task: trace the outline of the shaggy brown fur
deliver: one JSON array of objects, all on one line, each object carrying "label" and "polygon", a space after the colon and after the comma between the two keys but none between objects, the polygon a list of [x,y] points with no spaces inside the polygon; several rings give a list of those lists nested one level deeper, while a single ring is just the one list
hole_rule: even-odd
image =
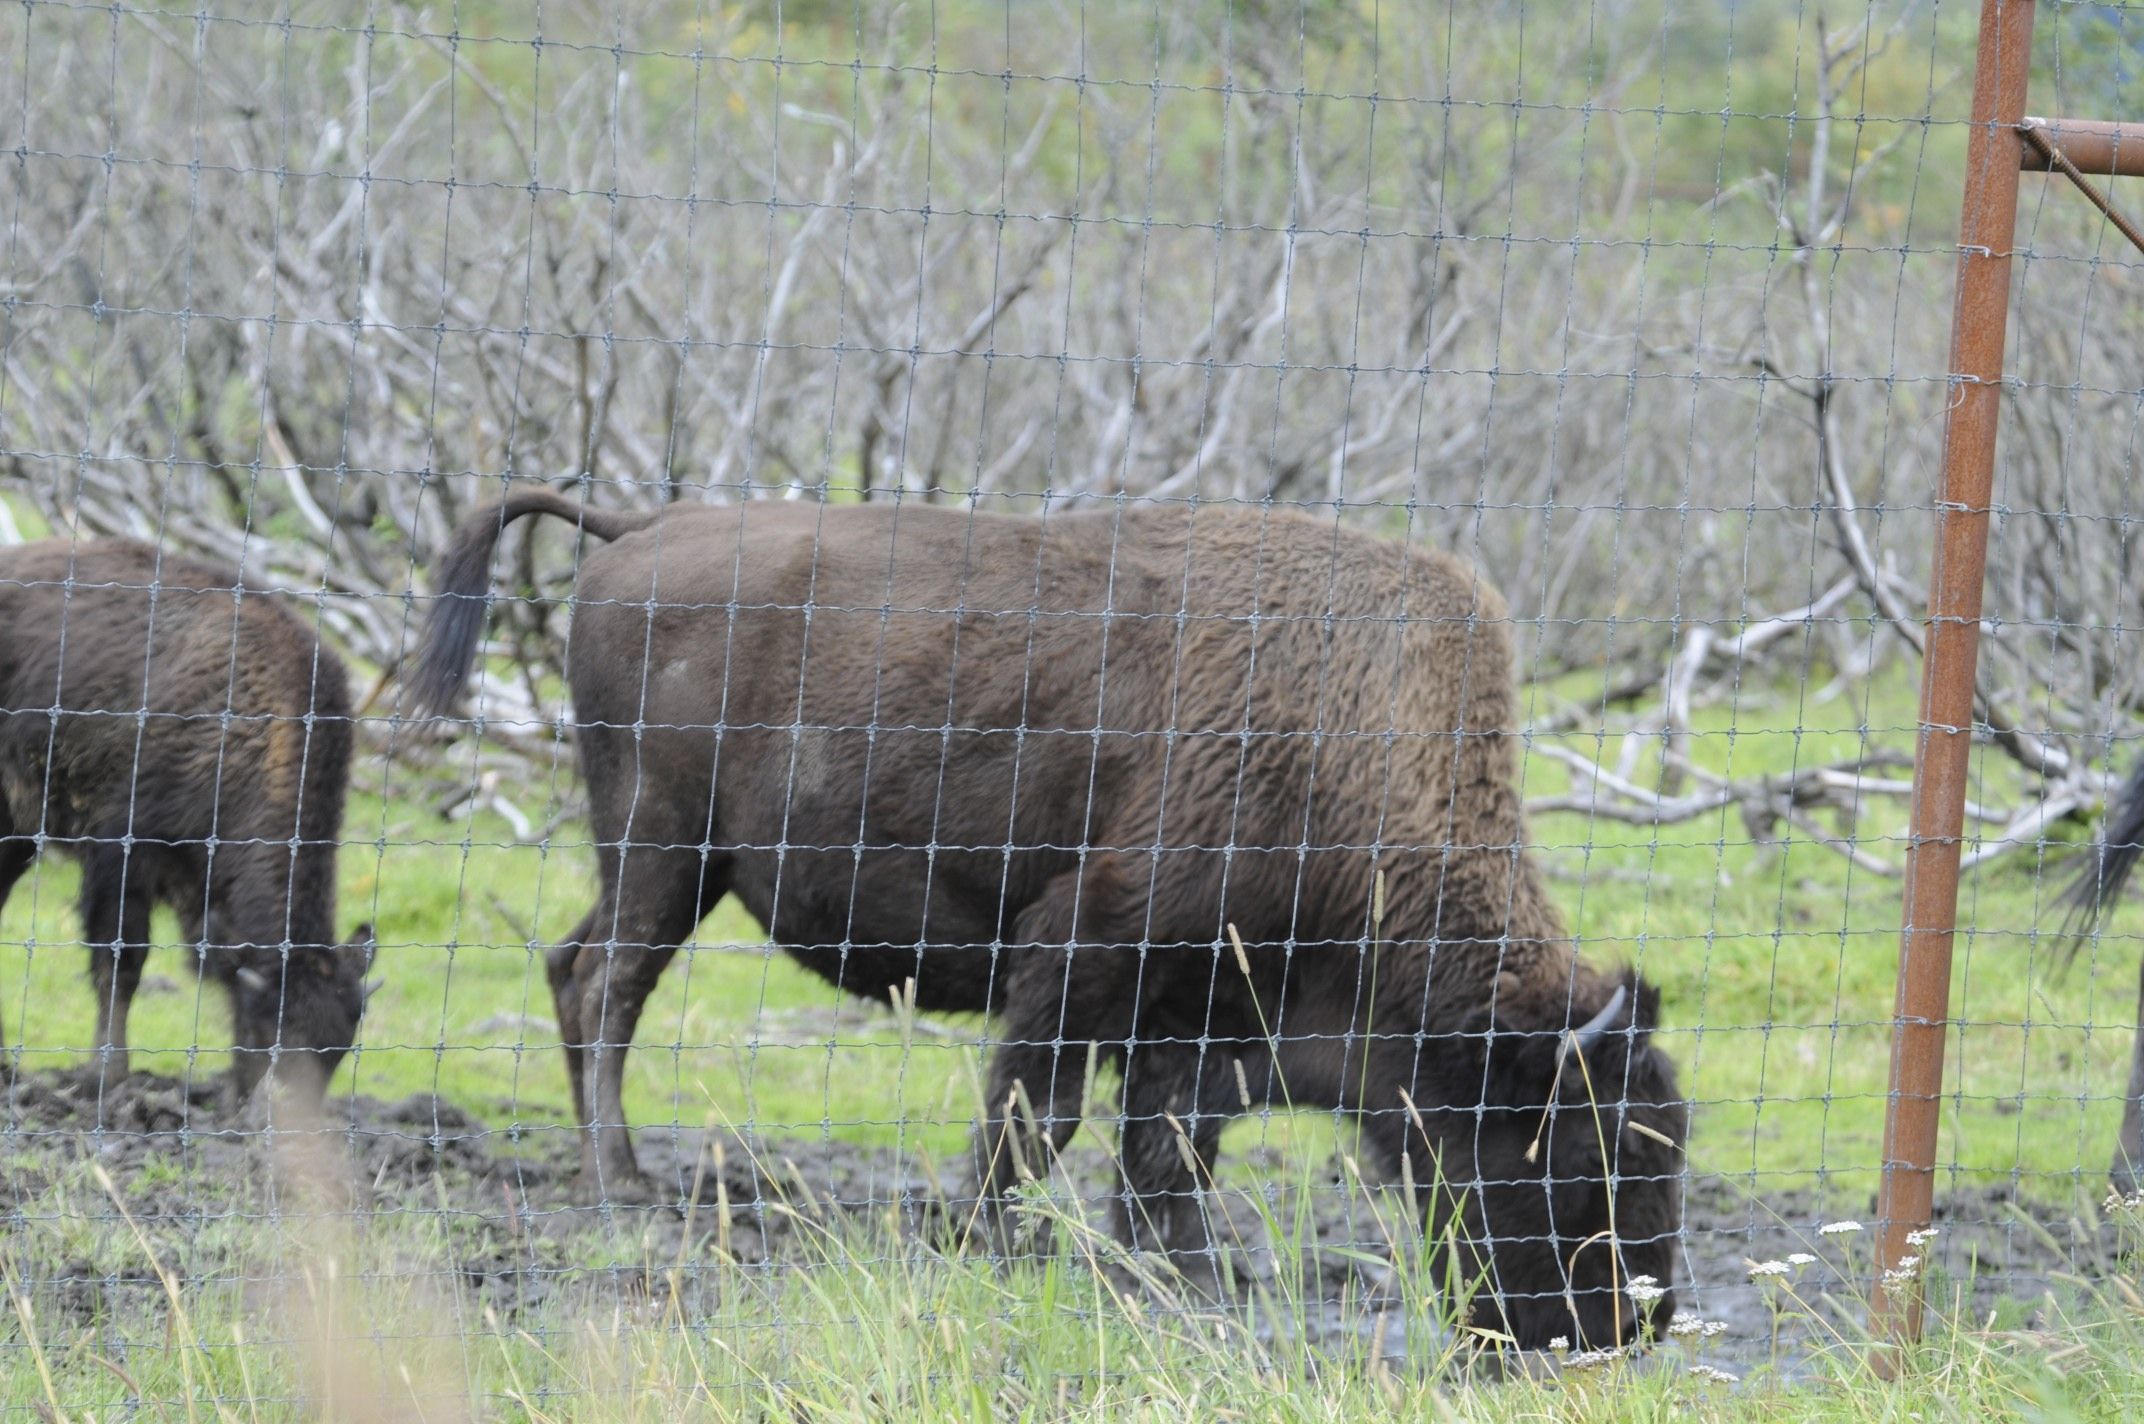
[{"label": "shaggy brown fur", "polygon": [[[1582,965],[1523,845],[1508,620],[1503,603],[1460,561],[1291,514],[1149,507],[1023,519],[940,509],[760,503],[621,516],[531,491],[475,515],[455,537],[416,682],[427,706],[448,704],[474,656],[492,547],[507,521],[551,513],[612,542],[581,565],[569,672],[603,891],[550,964],[592,1194],[644,1195],[622,1114],[621,1066],[646,994],[702,916],[731,891],[801,963],[857,994],[878,999],[912,979],[920,1008],[1000,1013],[976,1166],[988,1197],[1047,1161],[1077,1125],[1089,1043],[1124,1073],[1124,1234],[1193,1252],[1205,1244],[1196,1183],[1176,1134],[1210,1162],[1222,1123],[1252,1100],[1336,1107],[1362,1115],[1380,1157],[1459,1187],[1462,1241],[1489,1271],[1509,1327],[1524,1340],[1627,1338],[1633,1319],[1614,1283],[1634,1272],[1670,1278],[1683,1119],[1670,1068],[1648,1041],[1654,996]],[[1604,1114],[1587,1109],[1586,1074],[1561,1058],[1565,1028],[1613,1004],[1584,1056]]]},{"label": "shaggy brown fur", "polygon": [[272,1064],[316,1098],[356,1033],[370,946],[334,942],[335,859],[352,743],[349,701],[342,664],[298,617],[262,592],[238,593],[235,572],[180,559],[131,541],[51,540],[0,550],[0,895],[0,905],[44,845],[82,864],[81,914],[99,1006],[99,1071],[112,1078],[128,1072],[127,1016],[149,946],[152,903],[171,905],[202,976],[223,986],[233,1003],[235,1084],[243,1097]]}]

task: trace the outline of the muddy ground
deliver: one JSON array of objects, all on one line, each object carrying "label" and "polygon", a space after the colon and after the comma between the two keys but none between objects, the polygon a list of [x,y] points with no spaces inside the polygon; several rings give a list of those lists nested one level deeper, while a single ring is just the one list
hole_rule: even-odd
[{"label": "muddy ground", "polygon": [[[301,1140],[339,1208],[358,1203],[357,1221],[431,1226],[422,1270],[506,1321],[544,1311],[659,1305],[667,1318],[706,1316],[738,1273],[721,1258],[772,1273],[809,1257],[817,1222],[870,1222],[879,1250],[927,1249],[953,1214],[949,1165],[812,1136],[750,1138],[657,1128],[639,1134],[642,1166],[692,1211],[588,1209],[572,1199],[573,1139],[564,1129],[493,1130],[445,1100],[343,1097],[332,1100],[325,1131]],[[142,1075],[103,1090],[81,1071],[24,1074],[7,1084],[0,1116],[0,1196],[15,1274],[39,1312],[85,1323],[165,1310],[162,1285],[88,1164],[100,1165],[166,1267],[181,1283],[227,1284],[250,1267],[225,1254],[265,1212],[319,1209],[317,1186],[300,1202],[290,1186],[290,1152],[275,1153],[254,1118],[228,1104],[222,1083]],[[1853,1339],[1858,1330],[1871,1234],[1821,1235],[1822,1222],[1873,1215],[1873,1205],[1701,1176],[1689,1181],[1679,1300],[1727,1329],[1704,1347],[1703,1359],[1725,1368],[1805,1370],[1831,1327],[1790,1316],[1775,1348],[1768,1286],[1752,1283],[1747,1264],[1806,1253],[1819,1259],[1794,1269],[1795,1289]],[[1251,1196],[1232,1188],[1217,1205],[1236,1230],[1235,1274],[1265,1284],[1292,1265],[1313,1308],[1260,1328],[1299,1330],[1336,1345],[1371,1341],[1388,1354],[1425,1353],[1390,1309],[1389,1247],[1365,1192],[1346,1190],[1338,1163],[1326,1182],[1254,1186],[1286,1232],[1305,1206],[1316,1244],[1294,1237],[1295,1263],[1278,1260]],[[1938,1188],[1937,1297],[1963,1288],[1974,1318],[2023,1325],[2077,1288],[2068,1278],[2114,1270],[2115,1242],[2088,1212],[2017,1200],[2006,1187]],[[1071,1161],[1069,1186],[1106,1221],[1106,1164],[1099,1154]],[[735,1319],[734,1288],[723,1307]]]}]

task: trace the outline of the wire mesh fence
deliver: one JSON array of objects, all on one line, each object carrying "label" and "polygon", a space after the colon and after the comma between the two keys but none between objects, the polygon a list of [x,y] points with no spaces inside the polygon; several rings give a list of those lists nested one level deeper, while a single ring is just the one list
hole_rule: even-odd
[{"label": "wire mesh fence", "polygon": [[[781,1394],[879,1331],[1077,1308],[1140,1335],[1218,1320],[1368,1367],[1428,1369],[1500,1338],[1561,1358],[1653,1336],[1729,1368],[1802,1368],[1868,1287],[1942,418],[1975,17],[1944,5],[1110,4],[76,4],[29,0],[0,16],[0,542],[0,1177],[8,1207],[5,1411],[390,1397],[503,1415],[654,1398],[721,1412]],[[2132,646],[2140,260],[2099,212],[2025,179],[1979,682],[1936,1234],[1913,1269],[1966,1314],[2015,1313],[2116,1250],[2105,1192],[2137,1193],[2136,933],[2121,911],[2068,933],[2143,684]],[[2144,15],[2128,5],[2042,5],[2030,82],[2044,111],[2120,117],[2144,51]],[[1008,1409],[1094,1389],[1095,1363],[947,1336]]]}]

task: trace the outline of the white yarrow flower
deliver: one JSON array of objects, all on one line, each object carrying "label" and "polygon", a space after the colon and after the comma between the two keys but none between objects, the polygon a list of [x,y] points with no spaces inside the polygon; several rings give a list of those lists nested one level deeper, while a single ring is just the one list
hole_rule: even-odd
[{"label": "white yarrow flower", "polygon": [[1698,1335],[1705,1325],[1702,1319],[1695,1313],[1686,1310],[1677,1312],[1672,1318],[1667,1328],[1667,1334],[1676,1337],[1689,1337]]},{"label": "white yarrow flower", "polygon": [[1824,1224],[1819,1227],[1819,1234],[1827,1236],[1841,1236],[1859,1233],[1864,1229],[1858,1221],[1842,1220]]},{"label": "white yarrow flower", "polygon": [[1818,1258],[1811,1254],[1803,1252],[1790,1253],[1786,1258],[1788,1264],[1795,1267],[1807,1266],[1816,1262]]},{"label": "white yarrow flower", "polygon": [[1655,1277],[1648,1275],[1632,1276],[1626,1283],[1626,1293],[1636,1305],[1649,1305],[1662,1299],[1667,1293],[1664,1287],[1659,1286]]},{"label": "white yarrow flower", "polygon": [[1788,1274],[1790,1269],[1786,1262],[1775,1260],[1771,1261],[1748,1263],[1748,1272],[1752,1279],[1760,1279],[1770,1277],[1782,1277]]},{"label": "white yarrow flower", "polygon": [[1710,1383],[1730,1384],[1739,1383],[1739,1377],[1729,1372],[1707,1365],[1700,1364],[1691,1366],[1688,1372],[1691,1376]]},{"label": "white yarrow flower", "polygon": [[1562,1336],[1555,1336],[1548,1343],[1548,1348],[1551,1352],[1560,1353],[1569,1352],[1570,1344],[1568,1337]]},{"label": "white yarrow flower", "polygon": [[1939,1234],[1939,1228],[1931,1226],[1908,1233],[1905,1239],[1908,1245],[1915,1248],[1919,1248],[1925,1246],[1934,1240]]}]

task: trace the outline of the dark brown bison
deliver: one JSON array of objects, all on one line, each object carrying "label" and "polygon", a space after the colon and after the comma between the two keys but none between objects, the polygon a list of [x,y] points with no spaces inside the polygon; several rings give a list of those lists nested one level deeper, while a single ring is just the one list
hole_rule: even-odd
[{"label": "dark brown bison", "polygon": [[81,913],[98,1003],[98,1069],[109,1080],[128,1072],[128,1015],[149,945],[152,904],[170,905],[201,975],[226,989],[233,1010],[234,1082],[244,1098],[269,1068],[316,1099],[355,1037],[371,943],[339,944],[333,933],[336,855],[351,747],[350,707],[342,665],[298,616],[261,592],[241,589],[235,572],[182,559],[137,542],[53,540],[0,549],[0,905],[43,846],[71,856],[82,866]]},{"label": "dark brown bison", "polygon": [[[2071,914],[2064,938],[2065,951],[2073,955],[2082,940],[2094,931],[2103,913],[2118,899],[2144,851],[2144,761],[2140,761],[2110,801],[2105,829],[2097,852],[2075,877],[2062,896]],[[2126,1197],[2144,1190],[2144,982],[2140,982],[2137,1032],[2132,1053],[2132,1067],[2122,1123],[2110,1171],[2112,1186]]]},{"label": "dark brown bison", "polygon": [[1210,1164],[1223,1122],[1255,1104],[1281,1101],[1353,1112],[1387,1169],[1407,1155],[1433,1217],[1489,1275],[1476,1315],[1528,1343],[1631,1339],[1635,1318],[1618,1284],[1636,1274],[1671,1279],[1684,1118],[1670,1064],[1649,1042],[1655,995],[1581,963],[1526,851],[1517,789],[1512,656],[1504,605],[1463,563],[1296,515],[1209,507],[1119,509],[1024,519],[935,508],[761,503],[621,515],[526,491],[475,514],[454,537],[412,683],[424,707],[445,708],[467,675],[482,627],[492,548],[508,521],[550,513],[610,542],[581,565],[569,647],[570,681],[602,885],[597,903],[549,961],[591,1194],[645,1199],[621,1106],[622,1064],[644,1001],[679,945],[730,891],[800,963],[856,994],[879,999],[911,981],[916,1006],[1000,1015],[975,1159],[987,1200],[1050,1159],[1078,1124],[1090,1047],[1123,1074],[1121,1231],[1132,1241],[1195,1251],[1205,1239],[1191,1154]]}]

